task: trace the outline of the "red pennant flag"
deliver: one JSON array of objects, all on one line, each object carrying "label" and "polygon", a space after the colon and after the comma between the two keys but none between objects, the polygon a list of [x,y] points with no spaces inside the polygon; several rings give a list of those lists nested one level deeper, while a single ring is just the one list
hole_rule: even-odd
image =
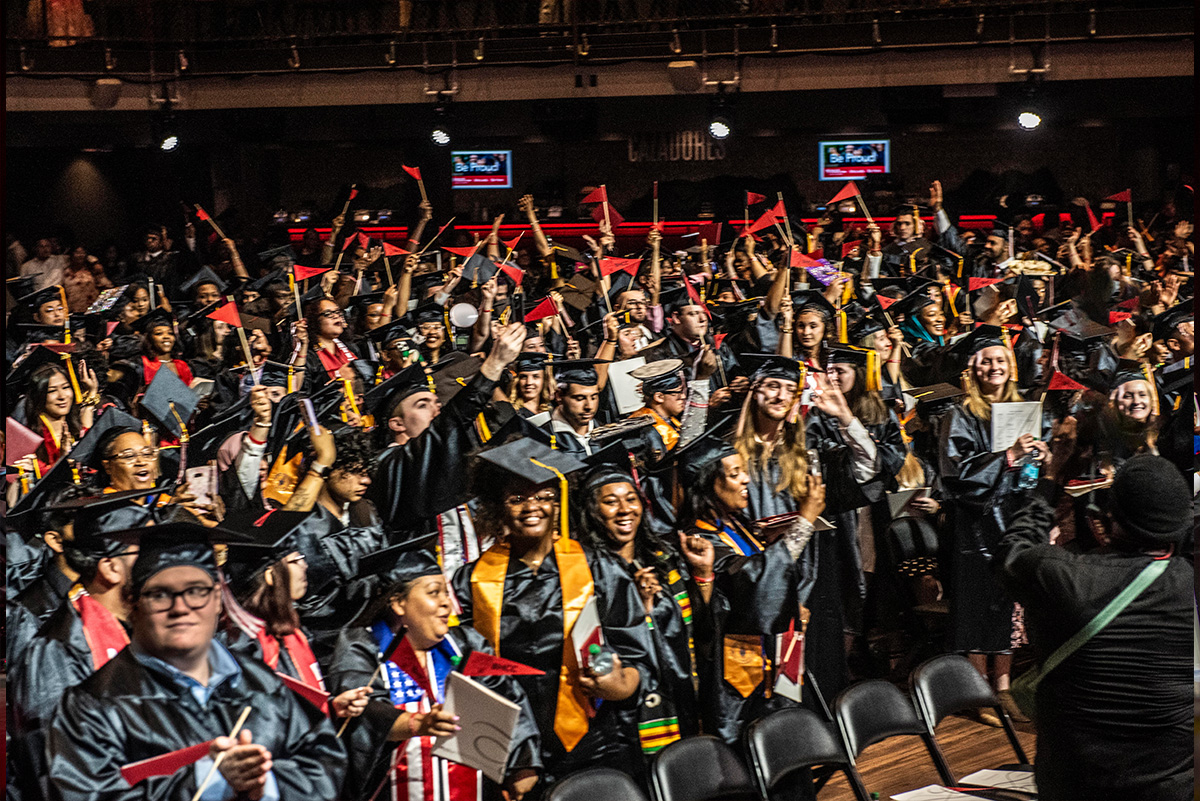
[{"label": "red pennant flag", "polygon": [[11,417],[6,417],[5,464],[13,464],[18,460],[35,453],[44,443],[43,437],[18,421]]},{"label": "red pennant flag", "polygon": [[1109,313],[1109,325],[1114,326],[1124,320],[1132,317],[1131,312],[1119,312],[1113,311]]},{"label": "red pennant flag", "polygon": [[604,257],[600,259],[600,269],[601,275],[606,276],[618,271],[623,271],[635,278],[642,260],[637,258],[630,259],[611,257]]},{"label": "red pennant flag", "polygon": [[[609,220],[614,230],[624,222],[624,218],[615,208],[609,205]],[[605,219],[604,209],[603,206],[596,206],[592,211],[592,217],[598,224]]]},{"label": "red pennant flag", "polygon": [[857,240],[852,242],[844,242],[841,247],[841,258],[844,259],[848,257],[853,250],[863,244],[863,240]]},{"label": "red pennant flag", "polygon": [[359,193],[356,186],[352,186],[352,187],[349,193],[348,200],[352,200],[356,198]]},{"label": "red pennant flag", "polygon": [[329,714],[328,704],[331,694],[318,687],[313,686],[285,674],[277,672],[277,675],[288,688],[311,703],[327,715]]},{"label": "red pennant flag", "polygon": [[1128,310],[1136,309],[1140,303],[1140,297],[1133,297],[1120,302],[1116,304],[1117,307]]},{"label": "red pennant flag", "polygon": [[719,333],[714,335],[714,350],[719,350],[723,342],[727,336],[727,333]]},{"label": "red pennant flag", "polygon": [[465,258],[469,258],[476,253],[478,249],[473,246],[471,247],[443,247],[442,250],[455,255]]},{"label": "red pennant flag", "polygon": [[242,322],[236,304],[232,302],[228,302],[208,314],[207,318],[219,321],[224,322],[235,327],[242,327]]},{"label": "red pennant flag", "polygon": [[331,269],[327,267],[311,267],[302,265],[297,263],[293,267],[295,280],[300,281],[323,274]]},{"label": "red pennant flag", "polygon": [[830,204],[836,203],[849,198],[860,196],[860,193],[855,183],[850,181],[832,198],[827,202]]},{"label": "red pennant flag", "polygon": [[505,264],[498,265],[500,269],[514,284],[517,287],[521,286],[523,280],[524,272],[519,268],[514,265],[505,263]]},{"label": "red pennant flag", "polygon": [[208,221],[211,219],[207,212],[201,207],[197,206],[196,213],[197,218],[202,221]]},{"label": "red pennant flag", "polygon": [[767,201],[768,198],[764,195],[748,191],[746,193],[746,205],[753,205]]},{"label": "red pennant flag", "polygon": [[121,776],[132,787],[145,779],[157,776],[171,776],[181,769],[207,756],[209,752],[210,742],[204,742],[182,749],[158,756],[123,765],[120,769]]},{"label": "red pennant flag", "polygon": [[971,277],[968,281],[968,291],[976,291],[991,285],[993,285],[1001,282],[1005,279]]},{"label": "red pennant flag", "polygon": [[1050,390],[1084,390],[1086,387],[1060,372],[1056,371],[1052,376],[1047,389]]},{"label": "red pennant flag", "polygon": [[342,249],[344,251],[350,248],[354,244],[358,241],[356,236],[347,236],[343,242]]},{"label": "red pennant flag", "polygon": [[532,309],[526,312],[524,319],[527,323],[532,322],[557,315],[558,311],[553,299],[548,297],[539,303]]},{"label": "red pennant flag", "polygon": [[1132,202],[1131,189],[1127,189],[1105,198],[1105,200],[1117,202]]},{"label": "red pennant flag", "polygon": [[606,203],[608,200],[605,186],[600,186],[584,197],[581,203],[585,204],[596,203]]},{"label": "red pennant flag", "polygon": [[793,268],[807,268],[817,266],[823,266],[809,255],[793,250],[790,257],[790,266]]},{"label": "red pennant flag", "polygon": [[512,240],[506,242],[502,240],[501,241],[507,251],[511,251],[515,250],[516,246],[521,238],[521,235],[519,235]]},{"label": "red pennant flag", "polygon": [[786,215],[782,201],[778,201],[776,205],[762,215],[750,226],[749,231],[752,233],[771,227],[779,220],[785,219]]},{"label": "red pennant flag", "polygon": [[711,320],[712,314],[701,298],[695,286],[691,280],[685,278],[684,285],[690,300],[693,305],[701,306]]},{"label": "red pennant flag", "polygon": [[748,228],[742,228],[738,235],[738,238],[746,237],[750,237],[755,241],[761,241],[761,238],[759,237]]},{"label": "red pennant flag", "polygon": [[699,226],[698,233],[699,238],[711,245],[716,246],[720,241],[722,223],[717,222],[703,224]]},{"label": "red pennant flag", "polygon": [[426,693],[431,699],[435,698],[426,669],[421,663],[407,637],[403,637],[389,658],[389,660],[411,677]]},{"label": "red pennant flag", "polygon": [[518,662],[506,659],[479,651],[473,651],[460,671],[465,676],[500,676],[531,675],[545,675],[544,671],[527,666]]},{"label": "red pennant flag", "polygon": [[362,231],[358,231],[356,237],[359,245],[366,250],[369,250],[370,246],[370,237]]},{"label": "red pennant flag", "polygon": [[817,249],[806,254],[810,258],[815,260],[824,259],[824,254],[823,249]]},{"label": "red pennant flag", "polygon": [[875,293],[875,299],[883,310],[887,309],[895,303],[898,302],[898,299],[888,297],[878,293]]},{"label": "red pennant flag", "polygon": [[423,180],[421,174],[419,167],[410,167],[402,164],[402,169],[411,177],[415,180],[419,181]]},{"label": "red pennant flag", "polygon": [[383,252],[385,256],[400,256],[409,255],[411,252],[404,249],[386,242],[383,242]]},{"label": "red pennant flag", "polygon": [[106,323],[106,331],[105,338],[111,337],[116,328],[120,325],[120,321]]},{"label": "red pennant flag", "polygon": [[1045,222],[1045,213],[1040,213],[1033,216],[1032,221],[1033,226],[1039,231],[1043,230]]},{"label": "red pennant flag", "polygon": [[1085,207],[1089,222],[1091,232],[1093,233],[1102,226],[1102,222],[1098,220],[1090,205]]}]

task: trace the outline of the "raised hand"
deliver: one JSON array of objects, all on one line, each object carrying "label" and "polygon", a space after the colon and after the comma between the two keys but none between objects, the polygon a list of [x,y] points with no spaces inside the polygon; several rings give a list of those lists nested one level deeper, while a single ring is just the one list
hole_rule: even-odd
[{"label": "raised hand", "polygon": [[237,738],[219,737],[213,740],[209,748],[209,757],[215,760],[221,753],[225,754],[218,769],[236,795],[244,795],[251,799],[262,799],[267,777],[273,767],[272,754],[266,748],[253,742],[252,732],[248,729],[242,729]]},{"label": "raised hand", "polygon": [[929,196],[931,208],[936,212],[942,209],[944,199],[942,186],[940,181],[936,180],[931,183]]}]

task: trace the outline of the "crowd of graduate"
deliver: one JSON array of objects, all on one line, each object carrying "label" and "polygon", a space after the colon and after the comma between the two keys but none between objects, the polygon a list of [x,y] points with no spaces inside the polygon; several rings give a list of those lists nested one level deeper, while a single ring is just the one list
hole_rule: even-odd
[{"label": "crowd of graduate", "polygon": [[[1190,510],[1194,450],[1192,225],[1169,206],[1148,227],[1069,213],[1010,217],[985,230],[956,227],[936,182],[918,207],[902,206],[887,229],[846,224],[837,202],[808,229],[777,204],[723,239],[711,226],[675,251],[655,228],[642,243],[611,229],[606,207],[579,248],[547,239],[531,197],[521,198],[522,237],[504,242],[499,225],[474,244],[432,227],[428,202],[405,243],[380,242],[337,217],[326,241],[315,232],[250,258],[203,213],[183,231],[149,230],[141,253],[96,258],[48,239],[8,243],[6,576],[10,799],[253,798],[450,799],[542,797],[555,782],[586,767],[615,767],[645,786],[649,759],[676,740],[705,732],[737,745],[749,722],[796,703],[822,713],[856,679],[898,676],[939,650],[965,654],[996,690],[1007,715],[1023,715],[1008,690],[1014,651],[1029,643],[1042,658],[1097,612],[1067,621],[1047,585],[1088,597],[1088,554],[1120,554],[1122,576],[1156,558],[1170,561],[1137,645],[1110,653],[1085,703],[1066,670],[1051,673],[1040,688],[1038,781],[1044,797],[1179,797],[1192,782],[1186,675],[1192,622]],[[501,782],[433,754],[437,739],[458,734],[459,720],[442,707],[450,673],[463,671],[520,707]],[[1001,725],[986,708],[973,715],[982,725]],[[581,629],[600,648],[576,648]]]}]

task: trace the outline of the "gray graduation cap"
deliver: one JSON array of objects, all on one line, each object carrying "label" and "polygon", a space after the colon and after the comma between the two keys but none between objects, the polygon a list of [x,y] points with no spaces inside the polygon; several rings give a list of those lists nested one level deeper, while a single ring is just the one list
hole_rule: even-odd
[{"label": "gray graduation cap", "polygon": [[182,432],[181,424],[185,426],[198,405],[198,398],[183,381],[168,367],[164,365],[158,370],[142,398],[140,403],[141,407],[152,415],[157,423],[178,437]]}]

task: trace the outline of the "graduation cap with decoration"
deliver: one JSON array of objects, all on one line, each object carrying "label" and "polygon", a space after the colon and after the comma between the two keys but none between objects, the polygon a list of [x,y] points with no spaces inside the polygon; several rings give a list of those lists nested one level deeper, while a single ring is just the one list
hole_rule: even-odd
[{"label": "graduation cap with decoration", "polygon": [[637,368],[630,373],[630,377],[642,382],[642,396],[649,396],[657,392],[667,393],[677,391],[683,388],[685,383],[684,374],[685,365],[683,361],[677,358],[668,358],[655,361]]},{"label": "graduation cap with decoration", "polygon": [[31,348],[15,361],[6,378],[6,389],[12,396],[29,387],[29,380],[33,372],[47,364],[62,364],[75,350],[73,345],[68,346],[50,347],[40,344]]},{"label": "graduation cap with decoration", "polygon": [[906,407],[915,408],[921,418],[927,420],[934,416],[945,412],[961,398],[966,395],[962,388],[946,383],[941,383],[922,387],[910,389],[904,392]]}]

